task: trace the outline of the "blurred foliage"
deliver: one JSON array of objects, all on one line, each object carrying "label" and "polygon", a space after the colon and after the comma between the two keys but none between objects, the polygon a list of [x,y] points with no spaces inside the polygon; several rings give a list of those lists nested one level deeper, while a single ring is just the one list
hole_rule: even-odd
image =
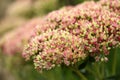
[{"label": "blurred foliage", "polygon": [[0,19],[4,17],[5,16],[5,12],[7,11],[5,11],[11,2],[15,1],[13,0],[0,0]]},{"label": "blurred foliage", "polygon": [[[49,71],[44,71],[41,75],[41,73],[36,71],[33,66],[31,61],[30,61],[26,63],[24,60],[25,59],[21,59],[21,55],[19,54],[17,54],[13,56],[2,54],[0,54],[0,64],[2,64],[2,67],[8,71],[7,76],[9,72],[10,73],[15,80],[27,80],[25,79],[30,80],[57,80],[55,79],[60,80],[79,80],[79,76],[77,76],[75,72],[71,71],[70,68],[67,67],[63,65],[60,67],[56,67],[56,68]],[[104,63],[102,62],[98,63],[100,62],[93,63],[89,62],[86,63],[88,64],[84,64],[84,63],[79,67],[83,66],[85,67],[78,69],[90,80],[120,80],[120,63],[119,65],[120,57],[119,59],[120,53],[119,55],[120,51],[120,48],[118,48],[116,54],[112,53],[114,52],[114,48],[111,52],[109,56],[108,55],[109,61]],[[114,75],[112,71],[113,65],[117,66],[115,68],[115,73]],[[99,78],[102,77],[102,79]],[[4,78],[3,80],[5,80]],[[114,64],[115,63],[117,64]]]},{"label": "blurred foliage", "polygon": [[[53,10],[58,9],[57,4],[57,0],[43,0],[45,1],[41,0],[1,0],[0,3],[1,4],[3,5],[0,5],[0,12],[1,10],[0,14],[1,18],[0,25],[0,37],[1,37],[7,32],[12,30],[22,24],[30,19],[38,16],[42,16]],[[17,22],[14,22],[15,21]]]},{"label": "blurred foliage", "polygon": [[[9,17],[11,18],[6,18],[2,19],[2,21],[0,23],[0,37],[1,37],[6,33],[12,30],[16,27],[24,23],[26,20],[21,18],[15,18]],[[15,20],[18,20],[16,22],[12,22]]]},{"label": "blurred foliage", "polygon": [[119,55],[120,51],[120,48],[115,49],[115,48],[111,50],[109,56],[108,54],[108,59],[110,59],[106,62],[96,62],[94,63],[88,62],[86,67],[85,68],[87,73],[86,77],[87,76],[92,79],[89,80],[95,80],[93,79],[98,80],[120,80],[120,63],[119,65],[120,57],[119,59],[120,53]]},{"label": "blurred foliage", "polygon": [[[76,5],[85,1],[91,1],[89,0],[58,0],[58,3],[60,3],[59,6],[70,5]],[[93,0],[96,1],[100,1],[98,0]]]},{"label": "blurred foliage", "polygon": [[23,59],[21,59],[20,55],[16,54],[18,55],[13,56],[7,55],[8,56],[3,55],[1,56],[2,58],[2,64],[5,69],[14,76],[15,80],[27,80],[25,79],[30,80],[35,80],[33,79],[38,80],[57,80],[55,79],[60,80],[68,80],[72,79],[79,80],[79,78],[70,71],[72,70],[67,69],[64,65],[61,67],[55,67],[57,68],[50,70],[52,71],[45,71],[41,74],[42,73],[38,72],[35,70],[33,64],[32,66],[32,62],[30,62],[26,63]]}]

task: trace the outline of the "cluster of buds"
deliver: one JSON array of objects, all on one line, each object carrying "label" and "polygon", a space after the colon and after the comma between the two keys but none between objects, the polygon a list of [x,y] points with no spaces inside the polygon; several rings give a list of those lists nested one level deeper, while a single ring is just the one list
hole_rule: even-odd
[{"label": "cluster of buds", "polygon": [[[33,37],[29,40],[28,45],[25,46],[23,53],[23,55],[26,59],[27,60],[31,58],[32,57],[34,64],[36,69],[42,70],[46,69],[48,70],[55,67],[55,66],[59,66],[62,64],[67,65],[65,66],[73,65],[80,62],[85,60],[87,58],[86,57],[90,56],[94,57],[97,61],[101,60],[102,61],[106,61],[108,60],[106,56],[108,55],[111,48],[115,48],[119,46],[120,46],[120,16],[119,12],[120,2],[119,0],[102,0],[97,2],[91,1],[85,2],[76,6],[72,7],[74,6],[65,7],[59,10],[51,12],[46,16],[39,22],[34,24],[38,24],[36,28],[34,28],[36,33]],[[26,28],[25,34],[23,34],[24,31],[22,31],[23,36],[24,35],[26,34],[30,36],[33,34],[28,33],[32,31],[33,31],[33,28],[31,28],[29,32]],[[20,41],[27,36],[20,38],[19,37],[21,36],[17,35],[16,35]],[[32,26],[32,24],[29,25]],[[10,39],[13,40],[15,39]]]},{"label": "cluster of buds", "polygon": [[84,45],[82,41],[83,40],[78,37],[69,33],[69,32],[61,30],[54,30],[52,31],[47,31],[47,32],[35,37],[36,38],[31,39],[30,43],[25,48],[25,55],[23,52],[23,56],[27,59],[28,59],[32,56],[34,60],[35,68],[39,69],[40,70],[46,69],[48,70],[56,66],[60,66],[61,64],[65,64],[66,66],[73,65],[78,62],[81,61],[82,61],[86,58],[86,54],[84,52]]},{"label": "cluster of buds", "polygon": [[108,9],[113,12],[118,13],[116,14],[120,15],[120,0],[101,0],[99,3],[104,7]]},{"label": "cluster of buds", "polygon": [[[35,35],[37,36],[33,38],[32,38],[28,45],[25,48],[23,55],[26,59],[28,59],[33,56],[33,60],[36,68],[41,70],[44,69],[50,69],[58,65],[64,64],[68,66],[69,65],[74,64],[78,62],[80,62],[80,60],[85,60],[87,56],[91,56],[95,58],[97,62],[99,60],[103,61],[107,61],[108,60],[106,56],[108,55],[111,48],[115,48],[119,46],[120,44],[120,16],[118,12],[119,10],[118,8],[120,1],[116,0],[102,0],[98,2],[88,1],[90,2],[85,2],[76,6],[63,8],[60,10],[55,11],[47,15],[44,20],[43,24],[40,24],[37,28],[36,32],[40,34]],[[107,3],[104,2],[108,1],[107,2]],[[107,5],[102,5],[105,4]],[[117,5],[112,5],[115,4]]]}]

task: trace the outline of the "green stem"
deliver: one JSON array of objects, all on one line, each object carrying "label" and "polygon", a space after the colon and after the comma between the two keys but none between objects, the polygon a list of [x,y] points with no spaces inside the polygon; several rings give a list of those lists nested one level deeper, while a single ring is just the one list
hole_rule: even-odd
[{"label": "green stem", "polygon": [[88,67],[86,67],[86,70],[94,76],[97,76],[95,71],[91,69]]},{"label": "green stem", "polygon": [[101,64],[102,68],[101,66],[102,70],[102,78],[106,77],[105,76],[105,63],[103,61]]},{"label": "green stem", "polygon": [[74,67],[70,67],[70,69],[76,73],[82,80],[89,80],[79,71],[80,70]]},{"label": "green stem", "polygon": [[116,70],[117,58],[116,59],[117,53],[117,49],[115,49],[113,55],[114,53],[113,57],[113,61],[112,68],[112,75],[115,75]]},{"label": "green stem", "polygon": [[99,80],[102,80],[103,79],[100,72],[99,67],[100,66],[96,63],[95,62],[94,67],[96,71],[96,74]]}]

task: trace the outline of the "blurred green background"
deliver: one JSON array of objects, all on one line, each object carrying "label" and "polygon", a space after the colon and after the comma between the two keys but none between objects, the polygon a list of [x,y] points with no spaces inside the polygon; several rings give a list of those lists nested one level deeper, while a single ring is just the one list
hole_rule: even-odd
[{"label": "blurred green background", "polygon": [[[33,18],[37,17],[41,17],[45,15],[54,10],[56,10],[64,6],[71,5],[75,5],[83,2],[86,0],[0,0],[0,39],[4,37],[5,34],[15,29],[19,26],[25,23]],[[8,55],[4,54],[0,49],[0,80],[80,80],[78,76],[73,72],[67,68],[63,65],[62,67],[57,67],[57,68],[50,71],[46,71],[41,74],[37,71],[35,70],[33,65],[31,61],[27,62],[22,58],[21,53],[17,53],[14,55]],[[104,69],[101,73],[101,63],[95,63],[97,64],[86,62],[89,64],[84,64],[79,67],[81,67],[80,70],[89,80],[99,80],[96,78],[100,76],[97,75],[97,73],[103,75],[103,76],[106,75],[107,77],[103,80],[120,80],[120,63],[119,65],[120,57],[119,59],[120,54],[120,50],[118,47],[116,54],[117,55],[111,54],[109,56],[109,61],[106,63],[104,63]],[[111,66],[114,64],[116,69],[115,70],[115,74],[112,73],[112,69],[114,66]],[[111,53],[114,53],[114,48],[112,51],[111,49]],[[95,66],[98,66],[98,69],[95,69]],[[83,67],[86,66],[83,70],[82,66]],[[99,70],[100,72],[100,73],[98,72]],[[102,73],[104,74],[101,74]]]}]

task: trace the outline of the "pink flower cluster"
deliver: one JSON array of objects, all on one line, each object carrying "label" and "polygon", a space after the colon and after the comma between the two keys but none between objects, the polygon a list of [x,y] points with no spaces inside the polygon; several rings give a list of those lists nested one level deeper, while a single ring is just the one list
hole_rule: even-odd
[{"label": "pink flower cluster", "polygon": [[[120,7],[120,1],[118,0],[102,0],[97,2],[91,1],[85,2],[76,6],[72,7],[74,6],[65,7],[59,10],[51,12],[40,21],[37,21],[39,22],[34,24],[38,26],[35,28],[31,28],[31,27],[35,27],[32,23],[27,26],[32,26],[28,28],[23,27],[23,30],[20,30],[20,33],[17,31],[14,38],[9,39],[9,45],[7,42],[7,46],[5,46],[6,51],[11,52],[12,48],[12,47],[8,49],[8,45],[10,46],[14,44],[15,42],[15,46],[12,50],[16,50],[16,46],[19,42],[21,45],[21,41],[25,38],[27,40],[29,40],[27,45],[25,47],[23,53],[23,57],[25,57],[27,61],[28,60],[32,58],[34,62],[35,68],[41,70],[47,69],[48,70],[55,67],[55,66],[59,66],[62,64],[69,66],[69,65],[73,65],[80,62],[85,60],[87,56],[91,56],[94,57],[98,62],[101,58],[101,61],[107,60],[107,57],[106,57],[109,53],[110,48],[115,48],[120,46],[120,13],[119,15]],[[30,38],[30,36],[34,33],[30,33],[35,29],[36,34],[34,34],[34,37]],[[28,37],[24,36],[26,35],[30,35]],[[21,32],[21,36],[17,35],[20,34]],[[17,38],[18,42],[16,40],[16,36]],[[20,49],[20,48],[21,47],[17,48]],[[13,43],[11,42],[14,41]]]},{"label": "pink flower cluster", "polygon": [[69,32],[61,30],[52,30],[54,31],[49,31],[45,33],[44,33],[41,35],[37,36],[31,40],[30,44],[27,46],[26,44],[25,51],[25,55],[23,52],[23,56],[27,59],[29,59],[32,55],[34,59],[35,68],[39,69],[37,70],[47,69],[47,70],[52,68],[56,66],[60,66],[62,64],[68,65],[66,66],[72,65],[76,63],[85,59],[86,55],[83,48],[84,44],[83,44],[81,39],[78,37],[69,33]]},{"label": "pink flower cluster", "polygon": [[114,11],[116,13],[120,15],[120,0],[101,0],[100,3],[102,6],[110,10],[110,11]]},{"label": "pink flower cluster", "polygon": [[[83,59],[84,60],[87,56],[91,56],[95,57],[96,61],[99,61],[101,58],[101,61],[108,60],[106,56],[107,55],[109,54],[109,50],[112,48],[118,47],[120,44],[120,16],[118,12],[119,10],[118,6],[119,6],[120,1],[116,0],[102,0],[98,2],[88,1],[90,2],[85,2],[74,7],[71,7],[63,8],[59,10],[52,12],[46,16],[43,22],[43,23],[38,26],[37,25],[36,33],[39,33],[35,36],[37,37],[32,38],[28,45],[25,48],[23,55],[27,60],[31,57],[32,57],[36,68],[40,70],[45,69],[50,69],[56,66],[57,65],[64,64],[68,66],[76,63]],[[113,5],[114,4],[115,4],[117,5]]]}]

